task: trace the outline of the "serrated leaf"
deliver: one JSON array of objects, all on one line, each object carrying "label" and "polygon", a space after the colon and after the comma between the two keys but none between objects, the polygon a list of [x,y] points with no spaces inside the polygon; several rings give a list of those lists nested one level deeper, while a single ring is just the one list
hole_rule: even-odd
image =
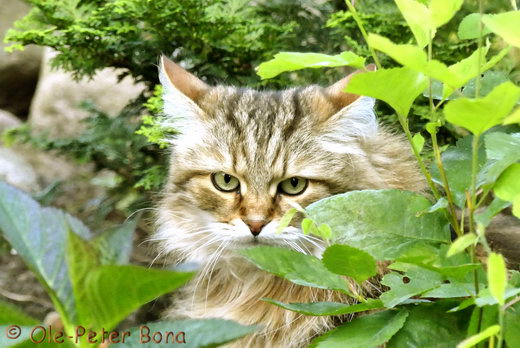
[{"label": "serrated leaf", "polygon": [[407,191],[393,190],[365,190],[363,191],[353,191],[343,194],[332,196],[311,204],[307,209],[309,215],[315,222],[326,222],[335,233],[332,242],[349,245],[367,252],[379,260],[395,259],[405,252],[419,245],[436,244],[449,241],[449,233],[445,216],[441,211],[416,217],[418,212],[428,209],[431,205],[429,201],[421,195]]},{"label": "serrated leaf", "polygon": [[361,283],[373,276],[377,274],[377,269],[376,262],[372,256],[366,252],[356,248],[346,245],[335,244],[327,248],[323,254],[322,261],[325,266],[330,271],[337,274],[347,276],[353,278],[356,282]]},{"label": "serrated leaf", "polygon": [[357,74],[352,77],[346,88],[346,92],[372,97],[383,101],[387,103],[399,114],[406,116],[408,113],[414,100],[420,95],[427,85],[427,80],[425,76],[408,68],[395,68],[393,69],[385,69],[376,71]]},{"label": "serrated leaf", "polygon": [[262,300],[285,309],[307,315],[316,316],[342,315],[383,308],[383,304],[380,300],[374,299],[369,299],[365,302],[351,305],[349,304],[333,302],[324,302],[302,303],[285,303],[269,298],[265,298]]},{"label": "serrated leaf", "polygon": [[[463,40],[476,39],[480,36],[480,13],[473,13],[468,15],[463,19],[459,25],[458,30],[458,35],[459,39]],[[483,26],[482,33],[483,37],[491,32],[487,27]]]},{"label": "serrated leaf", "polygon": [[244,249],[239,251],[244,257],[261,269],[286,279],[296,284],[324,289],[338,290],[346,294],[350,294],[346,281],[336,274],[329,271],[317,257],[310,255],[306,255],[289,249],[273,247],[261,246],[252,248]]},{"label": "serrated leaf", "polygon": [[475,244],[478,239],[477,235],[473,233],[468,233],[458,238],[451,244],[447,253],[447,256],[450,257],[463,251],[468,247]]},{"label": "serrated leaf", "polygon": [[[258,330],[260,326],[245,326],[230,320],[218,319],[186,319],[188,320],[164,321],[143,324],[138,328],[134,328],[130,330],[130,335],[125,339],[125,343],[111,344],[110,347],[133,348],[165,348],[177,345],[188,348],[203,348],[214,347],[231,342],[241,337],[245,336]],[[156,344],[152,339],[154,332],[162,333],[162,341]],[[169,331],[174,333],[166,342],[166,336]]]},{"label": "serrated leaf", "polygon": [[293,71],[308,68],[339,67],[340,66],[352,66],[358,68],[364,68],[365,59],[348,50],[337,55],[329,55],[317,53],[282,52],[275,55],[272,60],[260,64],[257,68],[257,73],[262,79],[266,79],[274,77],[286,71]]},{"label": "serrated leaf", "polygon": [[430,271],[420,267],[414,266],[410,266],[404,275],[399,273],[393,272],[386,274],[381,281],[382,284],[387,286],[391,289],[381,295],[380,298],[387,308],[391,308],[404,302],[414,296],[419,295],[427,291],[437,287],[441,284],[443,280],[441,275],[435,272]]},{"label": "serrated leaf", "polygon": [[469,99],[463,98],[450,101],[443,110],[449,122],[467,129],[474,134],[481,134],[495,125],[501,124],[503,120],[509,113],[520,97],[520,89],[510,82],[506,82],[498,86],[484,98],[476,99]]},{"label": "serrated leaf", "polygon": [[503,306],[505,302],[505,292],[507,284],[507,271],[504,259],[502,255],[492,252],[491,252],[488,258],[488,268],[487,272],[488,280],[488,284],[490,292],[500,305]]},{"label": "serrated leaf", "polygon": [[386,342],[397,332],[402,328],[407,318],[408,313],[405,309],[400,311],[384,311],[359,317],[313,340],[308,348],[342,348],[346,347],[353,348],[367,348],[378,347]]},{"label": "serrated leaf", "polygon": [[435,303],[428,303],[418,306],[410,307],[409,315],[402,329],[397,332],[386,346],[388,348],[401,348],[405,347],[412,348],[444,348],[453,347],[459,342],[464,339],[467,326],[467,312],[452,313],[446,313],[447,310],[453,306],[455,302],[451,301],[442,301]]},{"label": "serrated leaf", "polygon": [[414,0],[395,0],[396,3],[401,13],[405,19],[415,37],[420,48],[427,46],[430,40],[435,36],[436,28],[430,10],[424,5]]},{"label": "serrated leaf", "polygon": [[500,36],[508,43],[516,47],[520,47],[520,11],[512,11],[510,12],[503,13],[492,15],[485,15],[482,19],[487,28],[488,28],[494,33]]}]

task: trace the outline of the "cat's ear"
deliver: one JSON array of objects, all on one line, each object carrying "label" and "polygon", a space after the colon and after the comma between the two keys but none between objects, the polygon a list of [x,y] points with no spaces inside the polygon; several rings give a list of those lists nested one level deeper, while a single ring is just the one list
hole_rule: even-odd
[{"label": "cat's ear", "polygon": [[207,84],[166,57],[162,56],[160,59],[159,72],[159,77],[164,91],[163,95],[164,103],[164,110],[167,115],[177,117],[185,117],[192,113],[199,115],[204,114],[197,104],[200,99],[210,88]]},{"label": "cat's ear", "polygon": [[351,136],[369,136],[377,133],[378,129],[377,122],[374,111],[375,99],[369,97],[343,92],[352,78],[357,74],[368,71],[375,71],[377,67],[373,64],[369,64],[364,70],[359,70],[352,73],[326,89],[329,100],[334,104],[336,111],[328,118],[329,122],[336,123],[339,129],[343,132],[349,132]]}]

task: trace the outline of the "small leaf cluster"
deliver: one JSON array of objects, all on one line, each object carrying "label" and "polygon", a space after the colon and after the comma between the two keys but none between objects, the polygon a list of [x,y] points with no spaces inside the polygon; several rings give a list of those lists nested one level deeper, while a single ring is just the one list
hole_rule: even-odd
[{"label": "small leaf cluster", "polygon": [[[344,91],[383,100],[395,113],[430,190],[430,199],[416,193],[396,190],[371,190],[355,191],[326,198],[308,206],[303,214],[316,227],[325,222],[332,232],[321,258],[310,255],[293,256],[294,251],[262,247],[245,250],[242,255],[259,267],[297,284],[340,292],[352,299],[345,302],[282,303],[274,299],[265,299],[272,304],[307,315],[335,315],[379,309],[378,313],[368,313],[313,340],[310,347],[364,347],[384,344],[388,347],[430,347],[442,342],[442,346],[459,348],[485,344],[491,347],[519,347],[518,324],[520,320],[520,272],[507,268],[504,256],[490,248],[486,232],[497,214],[512,214],[520,219],[520,126],[520,88],[505,75],[491,70],[506,57],[513,48],[520,48],[520,14],[518,10],[495,14],[474,13],[459,21],[459,40],[477,40],[472,52],[453,63],[436,59],[434,40],[440,28],[454,19],[463,5],[463,0],[395,0],[395,4],[415,42],[397,43],[389,37],[366,31],[367,16],[362,14],[347,0],[350,15],[358,25],[368,49],[360,54],[350,51],[331,56],[313,53],[280,53],[257,69],[263,79],[285,71],[345,64],[356,67],[369,54],[378,67],[377,71],[367,71],[354,75]],[[409,114],[419,96],[427,97],[428,111],[424,128],[415,134],[411,133]],[[440,147],[438,139],[439,130],[450,127],[465,135],[452,146]],[[351,284],[363,284],[366,280],[380,287],[375,298],[368,299]],[[386,273],[375,279],[377,262],[390,262]],[[426,134],[432,146],[432,157],[421,155],[425,143]],[[503,42],[498,50],[493,50],[488,39]],[[393,60],[389,69],[382,63]],[[281,261],[272,263],[273,255]]]}]

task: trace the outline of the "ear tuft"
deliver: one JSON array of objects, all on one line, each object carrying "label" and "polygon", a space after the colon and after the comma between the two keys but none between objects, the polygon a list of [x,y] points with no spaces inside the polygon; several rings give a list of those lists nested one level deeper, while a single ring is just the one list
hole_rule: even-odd
[{"label": "ear tuft", "polygon": [[360,96],[355,94],[349,93],[344,92],[345,89],[352,77],[357,74],[362,73],[366,71],[375,71],[377,67],[373,64],[368,64],[364,70],[358,70],[350,74],[344,78],[340,80],[326,89],[326,91],[331,101],[334,103],[338,110],[342,109],[356,101]]}]

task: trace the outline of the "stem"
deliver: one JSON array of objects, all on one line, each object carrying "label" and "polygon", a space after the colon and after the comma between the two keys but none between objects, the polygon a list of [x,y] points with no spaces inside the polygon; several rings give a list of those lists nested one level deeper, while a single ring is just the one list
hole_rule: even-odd
[{"label": "stem", "polygon": [[413,142],[413,138],[410,132],[407,119],[402,114],[398,113],[398,119],[402,127],[409,142],[415,157],[418,162],[421,171],[425,177],[429,186],[437,200],[441,197],[432,179],[431,175],[427,169],[422,158],[421,157],[419,152],[416,148]]},{"label": "stem", "polygon": [[370,45],[368,42],[368,36],[366,30],[365,30],[362,22],[355,8],[352,4],[350,0],[346,0],[346,4],[354,19],[367,45],[370,51],[376,65],[378,69],[381,69],[382,67],[375,51]]},{"label": "stem", "polygon": [[504,310],[506,310],[510,307],[519,302],[520,302],[520,296],[519,296],[515,298],[509,302],[504,305]]},{"label": "stem", "polygon": [[438,167],[442,182],[445,189],[446,195],[448,202],[449,213],[453,227],[458,237],[460,237],[463,235],[463,231],[460,229],[459,224],[457,219],[456,208],[449,184],[446,172],[444,169],[443,165],[439,146],[437,141],[436,130],[431,133],[432,145],[437,166]]},{"label": "stem", "polygon": [[499,306],[499,320],[500,330],[497,337],[498,339],[497,344],[497,348],[502,348],[504,337],[504,333],[503,335],[504,329],[504,312],[505,312],[503,307]]}]

